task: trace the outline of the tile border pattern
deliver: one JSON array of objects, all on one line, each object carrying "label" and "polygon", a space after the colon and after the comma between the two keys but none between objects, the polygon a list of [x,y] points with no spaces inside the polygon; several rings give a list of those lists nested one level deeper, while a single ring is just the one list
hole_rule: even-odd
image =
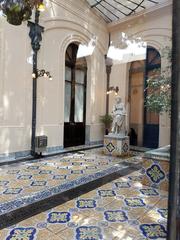
[{"label": "tile border pattern", "polygon": [[122,164],[116,164],[114,165],[101,171],[96,172],[85,176],[79,177],[78,178],[74,180],[70,180],[65,183],[59,185],[54,187],[48,188],[45,190],[37,192],[29,196],[24,196],[16,200],[11,201],[0,204],[0,217],[1,219],[4,214],[8,214],[12,211],[14,211],[22,207],[25,207],[31,204],[36,203],[40,201],[53,196],[64,192],[80,186],[96,180],[100,178],[104,177],[113,173],[116,173],[122,170],[128,169],[129,167]]}]

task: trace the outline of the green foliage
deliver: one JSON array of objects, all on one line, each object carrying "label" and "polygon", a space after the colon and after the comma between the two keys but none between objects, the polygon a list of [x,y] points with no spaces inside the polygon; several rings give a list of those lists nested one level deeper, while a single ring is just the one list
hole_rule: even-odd
[{"label": "green foliage", "polygon": [[149,111],[160,113],[167,112],[170,114],[171,110],[171,48],[169,47],[165,47],[162,51],[161,59],[165,58],[166,63],[166,67],[160,73],[160,69],[156,69],[152,75],[147,81],[147,88],[144,90],[148,93],[146,98],[145,105]]},{"label": "green foliage", "polygon": [[107,114],[106,114],[102,116],[100,116],[100,122],[101,122],[106,126],[104,127],[109,128],[113,120],[113,117],[111,115]]},{"label": "green foliage", "polygon": [[6,16],[8,22],[13,25],[20,25],[23,21],[28,20],[30,19],[32,12],[32,7],[29,1],[27,0],[7,0],[1,5],[0,6],[0,10],[2,10],[4,15]]}]

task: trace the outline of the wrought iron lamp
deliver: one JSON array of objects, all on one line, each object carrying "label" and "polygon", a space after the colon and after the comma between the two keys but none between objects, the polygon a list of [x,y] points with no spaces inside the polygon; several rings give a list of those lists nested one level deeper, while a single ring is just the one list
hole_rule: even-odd
[{"label": "wrought iron lamp", "polygon": [[51,76],[49,71],[45,71],[44,69],[39,70],[38,68],[37,71],[32,73],[32,78],[44,77],[47,78],[48,76],[49,80],[52,80],[52,76]]},{"label": "wrought iron lamp", "polygon": [[[34,22],[29,21],[28,24],[28,25],[30,28],[29,36],[31,40],[31,44],[33,52],[33,71],[32,75],[33,77],[32,96],[32,125],[31,144],[31,155],[33,156],[37,156],[35,144],[36,136],[36,118],[37,112],[36,114],[37,104],[37,80],[39,76],[46,73],[47,76],[47,73],[44,69],[43,71],[41,70],[39,71],[37,67],[37,56],[41,46],[40,43],[42,40],[42,34],[44,31],[44,27],[40,26],[39,23],[40,10],[36,7],[35,10],[35,17]],[[41,4],[42,2],[42,0],[41,0]]]},{"label": "wrought iron lamp", "polygon": [[119,87],[117,85],[116,87],[112,86],[110,87],[109,88],[107,92],[107,94],[109,94],[113,92],[116,94],[114,95],[118,95],[119,89]]}]

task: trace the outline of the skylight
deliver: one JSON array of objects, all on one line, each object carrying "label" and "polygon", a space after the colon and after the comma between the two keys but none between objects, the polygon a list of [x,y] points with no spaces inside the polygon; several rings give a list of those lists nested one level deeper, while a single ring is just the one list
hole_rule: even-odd
[{"label": "skylight", "polygon": [[168,0],[87,0],[91,7],[92,8],[96,9],[99,13],[104,19],[107,23],[113,22],[123,18],[124,17],[129,16],[133,14],[137,13],[148,8],[150,8],[156,5],[158,5],[162,3],[168,2]]}]

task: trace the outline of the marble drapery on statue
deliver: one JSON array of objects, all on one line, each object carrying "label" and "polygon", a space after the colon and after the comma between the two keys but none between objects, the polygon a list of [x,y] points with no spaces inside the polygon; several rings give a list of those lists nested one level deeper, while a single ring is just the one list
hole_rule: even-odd
[{"label": "marble drapery on statue", "polygon": [[117,156],[125,156],[129,154],[129,136],[126,135],[126,115],[127,115],[124,103],[123,103],[121,98],[120,96],[116,96],[115,101],[115,103],[112,110],[112,114],[113,120],[111,132],[107,135],[104,136],[104,148],[103,150],[104,154],[108,155]]},{"label": "marble drapery on statue", "polygon": [[125,125],[126,121],[126,111],[125,106],[120,96],[117,96],[115,99],[115,104],[114,104],[112,112],[113,120],[111,132],[110,134],[121,135],[125,135],[126,127]]}]

